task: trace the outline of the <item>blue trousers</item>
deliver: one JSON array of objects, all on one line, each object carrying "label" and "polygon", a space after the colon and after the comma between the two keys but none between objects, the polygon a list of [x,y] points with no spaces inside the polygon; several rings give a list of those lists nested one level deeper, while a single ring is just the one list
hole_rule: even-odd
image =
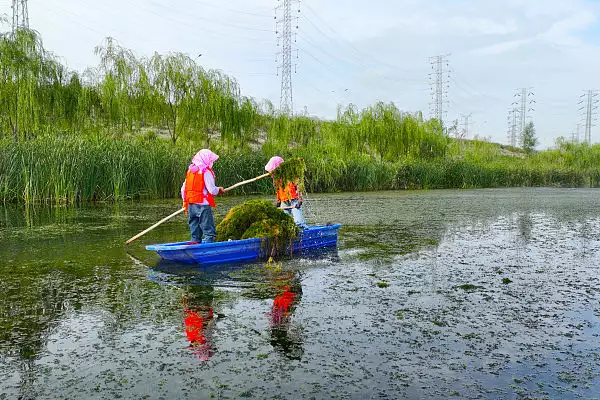
[{"label": "blue trousers", "polygon": [[188,223],[190,227],[191,235],[191,241],[198,242],[211,243],[215,241],[216,231],[212,209],[209,205],[189,204],[188,209]]}]

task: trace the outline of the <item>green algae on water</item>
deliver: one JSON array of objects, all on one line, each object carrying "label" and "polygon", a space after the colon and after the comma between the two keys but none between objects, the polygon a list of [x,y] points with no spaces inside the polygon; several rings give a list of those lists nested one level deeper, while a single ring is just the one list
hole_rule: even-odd
[{"label": "green algae on water", "polygon": [[264,200],[250,200],[239,206],[232,208],[220,224],[216,227],[217,233],[216,240],[219,242],[231,240],[236,240],[252,238],[256,238],[269,239],[277,249],[281,249],[294,240],[299,235],[299,230],[292,217],[273,205],[270,201]]},{"label": "green algae on water", "polygon": [[455,287],[458,288],[468,292],[475,291],[479,289],[484,289],[482,288],[484,287],[471,284],[463,284]]},{"label": "green algae on water", "polygon": [[273,170],[272,175],[275,188],[279,186],[280,182],[284,184],[289,181],[295,183],[299,191],[304,191],[304,176],[306,169],[306,162],[301,158],[291,158],[281,164]]}]

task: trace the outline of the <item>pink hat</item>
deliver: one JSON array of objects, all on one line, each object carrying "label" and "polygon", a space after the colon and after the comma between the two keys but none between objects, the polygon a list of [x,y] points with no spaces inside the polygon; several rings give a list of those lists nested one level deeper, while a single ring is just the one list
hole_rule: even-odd
[{"label": "pink hat", "polygon": [[271,158],[267,164],[266,163],[265,169],[267,172],[271,172],[276,168],[282,163],[284,162],[284,159],[278,156],[273,156],[275,157],[271,157]]},{"label": "pink hat", "polygon": [[192,162],[189,167],[189,170],[194,173],[198,171],[205,172],[208,167],[212,169],[213,163],[220,157],[208,149],[202,149],[193,157]]}]

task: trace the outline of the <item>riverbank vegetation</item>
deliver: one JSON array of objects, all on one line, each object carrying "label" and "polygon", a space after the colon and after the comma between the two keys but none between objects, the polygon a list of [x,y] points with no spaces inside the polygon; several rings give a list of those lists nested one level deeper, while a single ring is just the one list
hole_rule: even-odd
[{"label": "riverbank vegetation", "polygon": [[[225,186],[262,174],[267,160],[275,153],[285,158],[301,157],[307,162],[306,189],[310,192],[434,188],[466,188],[520,186],[600,186],[600,146],[558,141],[555,149],[540,152],[532,151],[530,140],[526,151],[485,142],[450,139],[440,121],[425,119],[421,113],[400,111],[394,104],[379,103],[361,110],[352,105],[340,107],[335,120],[321,120],[301,115],[292,117],[277,114],[272,104],[243,96],[236,80],[218,71],[206,70],[188,56],[178,53],[140,57],[109,39],[95,49],[100,61],[98,65],[81,73],[70,71],[55,56],[44,49],[39,35],[30,29],[0,34],[0,199],[4,202],[50,202],[54,203],[131,198],[176,198],[190,158],[199,148],[210,147],[222,157],[214,166],[219,185]],[[238,193],[273,192],[271,181],[264,180],[238,189]]]}]

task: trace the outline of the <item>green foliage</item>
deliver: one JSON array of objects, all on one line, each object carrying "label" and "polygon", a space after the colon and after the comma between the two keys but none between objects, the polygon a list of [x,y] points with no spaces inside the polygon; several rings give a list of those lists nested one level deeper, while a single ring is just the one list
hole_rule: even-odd
[{"label": "green foliage", "polygon": [[533,122],[529,121],[526,125],[523,134],[522,138],[522,142],[523,150],[528,153],[534,152],[533,151],[538,142],[535,132],[535,128]]},{"label": "green foliage", "polygon": [[299,230],[292,217],[273,205],[271,202],[264,200],[252,200],[246,202],[239,206],[232,208],[223,220],[217,227],[217,241],[237,240],[251,238],[260,238],[269,239],[272,244],[278,249],[282,249],[289,244],[298,236]]},{"label": "green foliage", "polygon": [[276,188],[283,184],[284,186],[287,182],[291,182],[295,183],[300,191],[305,191],[305,177],[306,164],[302,158],[291,158],[293,159],[288,159],[277,167],[276,169],[272,171],[273,183]]}]

